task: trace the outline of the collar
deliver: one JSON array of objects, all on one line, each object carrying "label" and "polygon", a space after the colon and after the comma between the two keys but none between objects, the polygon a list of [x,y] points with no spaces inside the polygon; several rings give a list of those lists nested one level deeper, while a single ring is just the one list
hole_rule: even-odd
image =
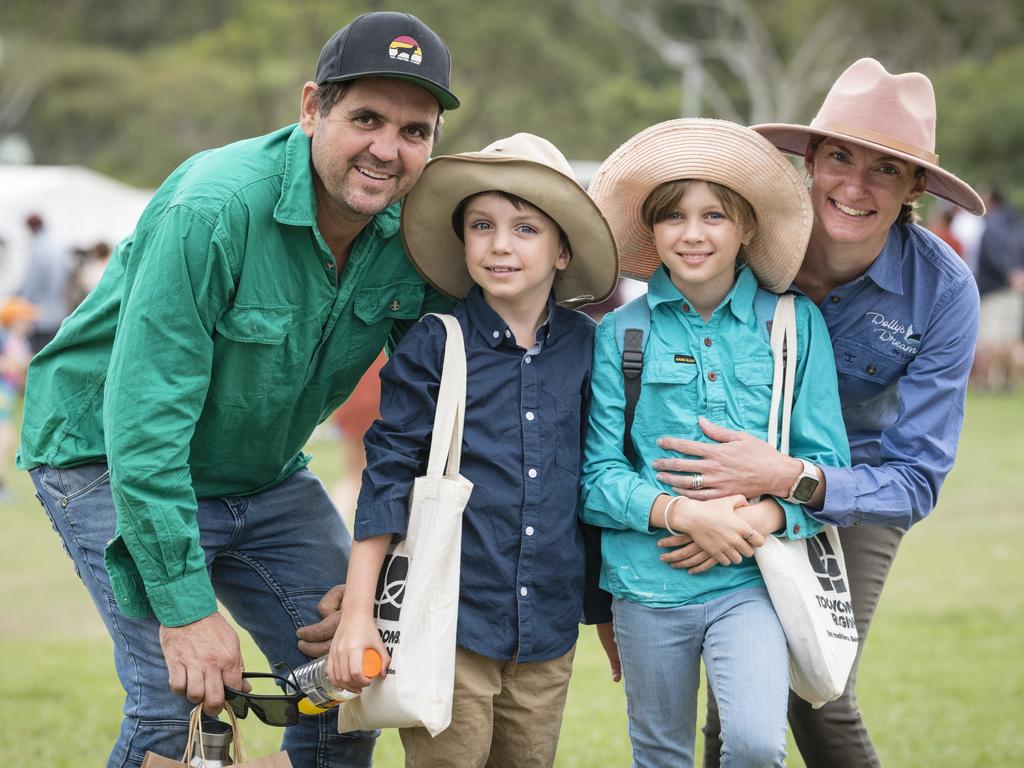
[{"label": "collar", "polygon": [[[753,310],[754,299],[758,286],[757,280],[749,266],[744,266],[737,275],[732,288],[716,309],[716,313],[722,306],[728,306],[733,315],[745,324]],[[647,298],[652,312],[658,304],[669,302],[674,303],[687,300],[671,279],[667,269],[662,264],[649,279]]]},{"label": "collar", "polygon": [[[286,143],[285,156],[285,165],[280,196],[274,210],[274,220],[281,224],[316,228],[316,200],[311,169],[311,140],[296,123]],[[396,202],[373,217],[361,235],[368,231],[382,238],[392,237],[399,231],[401,202]]]},{"label": "collar", "polygon": [[869,278],[884,290],[897,295],[903,295],[903,272],[902,268],[906,235],[902,226],[894,225],[890,228],[884,247],[881,252],[864,275]]},{"label": "collar", "polygon": [[[516,345],[511,330],[505,320],[487,304],[478,285],[473,285],[463,302],[471,325],[477,330],[491,348],[495,348],[503,343]],[[557,326],[557,305],[552,292],[548,299],[547,319],[538,329],[536,342],[544,343]]]}]

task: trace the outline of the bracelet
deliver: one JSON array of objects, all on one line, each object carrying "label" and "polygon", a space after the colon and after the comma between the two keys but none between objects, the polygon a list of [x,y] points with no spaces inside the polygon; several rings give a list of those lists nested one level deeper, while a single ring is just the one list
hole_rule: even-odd
[{"label": "bracelet", "polygon": [[671,536],[680,536],[685,534],[675,531],[670,525],[668,519],[670,509],[675,503],[685,498],[682,496],[675,496],[667,503],[664,509],[664,527]]}]

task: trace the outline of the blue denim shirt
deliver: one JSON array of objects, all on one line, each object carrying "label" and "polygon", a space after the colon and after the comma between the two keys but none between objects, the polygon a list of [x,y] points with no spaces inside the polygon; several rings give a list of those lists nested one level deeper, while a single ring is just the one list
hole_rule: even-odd
[{"label": "blue denim shirt", "polygon": [[[463,328],[467,358],[467,395],[461,473],[475,485],[463,518],[458,645],[491,658],[526,662],[553,659],[566,653],[575,642],[584,605],[585,565],[584,533],[576,516],[582,435],[589,392],[594,323],[583,314],[559,308],[549,299],[547,322],[538,330],[537,343],[530,351],[519,347],[506,323],[486,303],[477,287],[452,312]],[[382,388],[381,417],[365,435],[367,462],[357,507],[354,537],[361,539],[387,533],[404,535],[407,525],[407,502],[414,478],[425,472],[445,341],[444,328],[436,318],[427,317],[408,332],[381,373]],[[607,596],[596,589],[599,553],[594,545],[588,595],[587,621],[607,620]]]},{"label": "blue denim shirt", "polygon": [[954,461],[963,420],[966,390],[978,329],[979,294],[974,279],[962,260],[943,242],[921,226],[893,226],[881,254],[864,275],[831,291],[819,305],[832,338],[853,467],[848,468],[822,467],[828,484],[823,510],[811,513],[819,520],[845,526],[862,522],[908,528],[933,510],[942,484]]},{"label": "blue denim shirt", "polygon": [[[707,442],[697,420],[702,415],[721,425],[766,439],[774,370],[770,344],[754,310],[755,295],[760,289],[752,272],[746,267],[707,322],[694,310],[661,268],[650,279],[647,297],[651,312],[651,328],[645,351],[640,393],[631,434],[638,455],[632,465],[623,454],[624,392],[615,313],[605,316],[597,331],[589,424],[583,468],[582,519],[602,528],[603,563],[601,585],[616,597],[655,607],[668,607],[706,602],[736,590],[764,585],[754,558],[747,558],[739,564],[694,575],[661,562],[657,541],[666,535],[663,528],[649,528],[650,509],[657,495],[673,491],[658,481],[651,462],[674,454],[659,447],[655,441],[664,434]],[[795,306],[797,321],[797,365],[790,436],[790,453],[821,465],[845,465],[849,463],[830,339],[820,313],[806,297],[798,297]],[[781,502],[786,514],[785,537],[799,538],[815,534],[821,527],[797,504]]]}]

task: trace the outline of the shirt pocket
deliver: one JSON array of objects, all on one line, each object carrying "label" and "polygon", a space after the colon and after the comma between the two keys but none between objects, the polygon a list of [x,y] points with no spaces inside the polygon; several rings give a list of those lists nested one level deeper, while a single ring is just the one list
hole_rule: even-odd
[{"label": "shirt pocket", "polygon": [[362,288],[356,292],[353,304],[354,315],[367,325],[372,325],[388,321],[407,319],[419,319],[421,312],[424,294],[424,284],[417,282],[401,282],[386,286]]},{"label": "shirt pocket", "polygon": [[640,394],[634,421],[634,431],[646,436],[655,438],[664,435],[680,436],[692,434],[700,409],[700,395],[697,378],[699,371],[696,363],[676,362],[677,354],[652,355],[645,361]]},{"label": "shirt pocket", "polygon": [[735,395],[741,414],[743,424],[766,429],[770,411],[774,369],[774,360],[768,357],[756,357],[736,362],[734,366],[734,375],[737,383]]},{"label": "shirt pocket", "polygon": [[240,305],[236,304],[223,314],[215,325],[214,356],[209,393],[210,398],[220,403],[243,406],[265,398],[271,389],[282,385],[287,375],[287,340],[292,318],[292,309],[288,307],[267,307]]},{"label": "shirt pocket", "polygon": [[905,374],[908,361],[895,359],[869,346],[847,339],[836,339],[834,343],[835,358],[839,380],[840,395],[844,404],[860,402],[878,396],[893,382]]}]

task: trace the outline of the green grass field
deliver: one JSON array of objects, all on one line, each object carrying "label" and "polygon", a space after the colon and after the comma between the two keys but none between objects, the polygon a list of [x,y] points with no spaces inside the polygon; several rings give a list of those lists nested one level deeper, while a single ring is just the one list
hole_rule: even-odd
[{"label": "green grass field", "polygon": [[[1024,533],[1020,483],[1024,473],[1024,394],[1013,397],[975,396],[971,398],[958,464],[948,481],[938,510],[905,539],[876,618],[860,672],[859,699],[884,765],[900,768],[1021,766],[1024,756],[1024,572],[1015,550]],[[113,671],[110,641],[70,563],[35,499],[27,476],[18,472],[11,480],[18,499],[0,505],[4,533],[0,540],[0,709],[0,766],[102,766],[118,727],[122,692]],[[591,631],[583,631],[557,761],[557,766],[625,766],[630,763],[622,689],[609,682],[605,661]],[[274,751],[281,734],[250,717],[243,723],[252,754]],[[336,452],[330,442],[316,442],[314,468],[329,485],[339,470]],[[378,744],[377,766],[401,766],[401,749],[395,733],[386,733]],[[244,645],[249,670],[263,667],[252,643]],[[804,765],[792,747],[790,766]]]}]

